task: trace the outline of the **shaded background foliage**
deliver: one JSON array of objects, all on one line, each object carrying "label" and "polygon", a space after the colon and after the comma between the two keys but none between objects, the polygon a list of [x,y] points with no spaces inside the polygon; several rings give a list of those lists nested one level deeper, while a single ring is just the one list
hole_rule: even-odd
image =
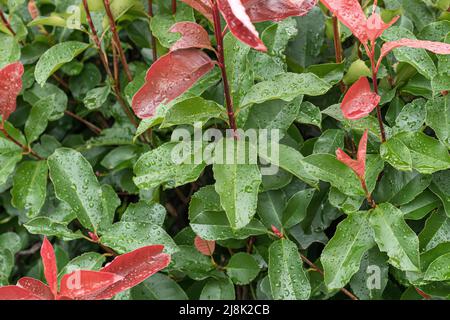
[{"label": "shaded background foliage", "polygon": [[[7,120],[0,137],[0,285],[14,283],[22,276],[44,279],[38,252],[43,234],[53,239],[59,271],[66,273],[76,267],[98,270],[106,258],[103,254],[122,254],[147,245],[162,244],[173,259],[169,267],[115,298],[122,299],[447,299],[450,295],[450,161],[449,56],[431,54],[422,49],[399,48],[388,54],[378,72],[380,104],[388,142],[380,143],[381,134],[376,114],[355,120],[345,119],[340,107],[345,92],[362,77],[372,77],[369,57],[348,27],[337,22],[323,4],[318,4],[306,16],[254,23],[268,52],[255,51],[228,33],[224,36],[224,55],[238,127],[282,130],[280,170],[276,176],[260,176],[258,166],[230,168],[218,165],[174,165],[170,160],[170,136],[175,128],[191,128],[193,123],[200,120],[205,128],[228,129],[223,86],[218,66],[213,68],[181,96],[157,108],[155,114],[141,121],[130,110],[134,94],[144,86],[146,72],[156,56],[163,57],[181,36],[169,31],[176,22],[196,22],[206,29],[214,47],[213,26],[209,19],[179,0],[175,15],[171,0],[154,0],[151,13],[145,0],[111,0],[111,11],[124,53],[123,57],[102,0],[87,0],[105,57],[98,53],[81,0],[0,1],[5,21],[0,26],[0,69],[18,60],[24,65],[23,82],[16,109]],[[383,0],[377,10],[385,22],[399,15],[400,19],[380,37],[384,42],[407,38],[450,43],[449,0]],[[367,202],[357,176],[334,156],[339,148],[356,158],[358,143],[368,128],[365,180],[376,207]],[[253,185],[257,186],[233,198],[229,192],[236,185]],[[372,1],[361,1],[367,16],[372,12]],[[382,43],[377,43],[374,52],[379,53]],[[211,51],[204,51],[211,59],[215,58]],[[111,71],[104,71],[106,59]]]}]

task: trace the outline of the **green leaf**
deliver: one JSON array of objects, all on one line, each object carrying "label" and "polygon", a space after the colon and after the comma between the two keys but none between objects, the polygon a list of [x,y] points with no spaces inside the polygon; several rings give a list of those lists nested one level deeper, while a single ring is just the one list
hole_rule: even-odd
[{"label": "green leaf", "polygon": [[286,207],[284,210],[282,219],[284,228],[288,229],[294,226],[304,220],[307,214],[307,209],[311,201],[315,191],[314,189],[307,189],[296,192],[288,201]]},{"label": "green leaf", "polygon": [[42,100],[38,101],[32,108],[29,116],[25,124],[25,135],[27,139],[28,145],[30,145],[39,138],[42,133],[46,130],[49,120],[54,111],[54,107],[56,102],[56,96],[52,95]]},{"label": "green leaf", "polygon": [[375,201],[379,203],[385,202],[389,202],[397,206],[403,205],[409,203],[424,191],[430,184],[431,180],[431,176],[420,174],[416,172],[404,172],[398,171],[389,166],[385,170],[380,182],[374,194]]},{"label": "green leaf", "polygon": [[275,129],[284,132],[288,130],[295,120],[298,114],[303,97],[302,95],[290,102],[279,100],[268,101],[260,104],[254,105],[250,108],[245,126],[245,129],[253,128],[254,129],[265,129],[270,130]]},{"label": "green leaf", "polygon": [[223,279],[209,279],[204,286],[200,295],[200,300],[235,300],[235,289],[232,281],[228,277]]},{"label": "green leaf", "polygon": [[344,149],[344,131],[337,129],[328,129],[319,137],[314,145],[314,153],[319,153],[326,154],[324,153],[335,155],[338,148]]},{"label": "green leaf", "polygon": [[136,286],[131,289],[131,295],[134,300],[189,300],[186,294],[180,286],[172,279],[168,276],[161,273],[156,273],[150,277],[140,284]]},{"label": "green leaf", "polygon": [[20,59],[21,55],[21,52],[19,44],[17,42],[14,37],[1,33],[0,36],[0,43],[1,41],[2,45],[0,48],[0,68],[4,68],[3,67]]},{"label": "green leaf", "polygon": [[220,200],[219,196],[216,192],[214,186],[207,186],[202,188],[193,195],[189,207],[189,213],[190,225],[194,232],[203,239],[208,240],[244,239],[250,236],[255,235],[265,234],[267,231],[260,221],[253,219],[245,227],[238,230],[232,229],[224,211],[220,204]]},{"label": "green leaf", "polygon": [[316,62],[320,53],[323,44],[325,40],[325,17],[320,8],[315,7],[305,16],[295,18],[297,23],[298,33],[296,37],[290,42],[287,51],[287,55],[292,62],[302,67],[306,67]]},{"label": "green leaf", "polygon": [[281,239],[272,243],[269,249],[269,258],[268,273],[272,295],[275,300],[306,300],[309,298],[311,291],[311,286],[305,271],[302,266],[303,264],[299,254],[297,246],[294,242],[285,239]]},{"label": "green leaf", "polygon": [[314,125],[320,128],[321,128],[322,116],[321,109],[310,102],[306,101],[304,101],[301,105],[297,116],[296,121],[303,124],[309,124]]},{"label": "green leaf", "polygon": [[448,170],[446,171],[438,172],[433,174],[432,183],[430,186],[430,190],[441,200],[444,206],[444,209],[448,217],[450,217],[450,186],[449,182],[450,176],[450,171]]},{"label": "green leaf", "polygon": [[114,224],[102,233],[102,236],[100,240],[101,243],[113,249],[119,253],[126,253],[145,246],[152,245],[164,245],[164,253],[172,254],[178,250],[177,246],[169,235],[160,226],[144,222],[121,221]]},{"label": "green leaf", "polygon": [[239,154],[242,147],[247,149],[247,144],[241,141],[237,141],[232,138],[230,139],[224,139],[220,141],[215,150],[215,160],[224,155],[230,156],[226,153],[230,148],[234,148],[233,159],[222,158],[223,161],[215,161],[213,167],[214,177],[216,181],[215,186],[215,190],[219,195],[221,204],[225,211],[230,224],[233,229],[240,229],[249,224],[255,214],[257,205],[258,189],[262,180],[260,171],[257,164],[248,163],[245,155]]},{"label": "green leaf", "polygon": [[214,267],[211,261],[210,257],[204,255],[199,252],[195,247],[186,245],[179,245],[179,251],[172,255],[172,269],[186,273],[191,279],[198,280],[202,280],[210,277],[213,271]]},{"label": "green leaf", "polygon": [[[196,151],[191,149],[190,144],[183,142],[169,142],[157,148],[142,155],[136,163],[134,167],[134,174],[135,172],[134,183],[141,189],[149,189],[157,187],[162,184],[167,188],[173,188],[196,180],[199,176],[205,167],[203,161],[196,165],[195,161],[191,161],[191,155]],[[182,152],[181,159],[178,155]]]},{"label": "green leaf", "polygon": [[405,216],[405,219],[416,220],[420,220],[433,210],[437,208],[441,205],[440,199],[427,189],[416,197],[416,198],[407,204],[400,207]]},{"label": "green leaf", "polygon": [[328,154],[315,154],[304,158],[303,161],[304,166],[308,173],[317,179],[328,182],[333,186],[345,194],[352,196],[363,196],[364,194],[358,179],[352,170],[336,159],[335,156]]},{"label": "green leaf", "polygon": [[450,168],[450,156],[447,148],[437,140],[428,136],[421,132],[415,132],[413,133],[402,133],[396,136],[401,141],[407,146],[411,153],[412,163],[414,169],[423,174],[432,174],[432,173]]},{"label": "green leaf", "polygon": [[130,204],[125,211],[122,216],[121,221],[140,222],[145,222],[157,225],[162,226],[164,222],[166,214],[166,210],[161,204],[157,203],[150,203],[144,200],[138,201],[140,202]]},{"label": "green leaf", "polygon": [[446,253],[435,260],[431,263],[425,273],[424,278],[425,280],[432,281],[446,281],[450,280],[450,253]]},{"label": "green leaf", "polygon": [[329,84],[312,73],[304,73],[300,74],[294,73],[285,73],[275,77],[273,80],[261,82],[251,87],[243,99],[240,107],[243,108],[256,104],[262,103],[267,101],[280,99],[289,102],[301,95],[318,96],[325,94],[331,87]]},{"label": "green leaf", "polygon": [[430,250],[434,248],[438,245],[445,242],[450,242],[450,218],[447,217],[443,208],[442,208],[430,214],[430,216],[426,221],[425,226],[419,235],[420,247],[422,251],[426,251]]},{"label": "green leaf", "polygon": [[2,249],[4,250],[0,250],[0,285],[8,285],[9,283],[9,278],[14,266],[14,256],[11,252],[11,251],[7,249]]},{"label": "green leaf", "polygon": [[[55,104],[52,106],[53,112],[49,119],[50,121],[54,121],[59,119],[64,116],[64,111],[66,110],[68,102],[68,98],[64,91],[57,87],[57,86],[50,83],[47,83],[42,87],[36,83],[31,89],[25,91],[23,95],[24,100],[33,106],[42,100],[47,100]],[[53,95],[55,99],[50,99]]]},{"label": "green leaf", "polygon": [[74,232],[67,228],[67,224],[58,222],[51,219],[47,217],[37,217],[27,222],[24,226],[30,233],[35,234],[44,235],[49,237],[52,236],[56,236],[61,238],[65,240],[72,240],[84,238],[80,231]]},{"label": "green leaf", "polygon": [[352,277],[360,268],[361,259],[365,253],[374,246],[373,234],[368,219],[368,215],[362,212],[355,212],[347,217],[344,221],[339,224],[333,237],[328,243],[324,249],[321,256],[321,262],[323,266],[325,283],[329,290],[333,290],[343,288],[349,282]]},{"label": "green leaf", "polygon": [[18,209],[25,211],[27,217],[32,218],[38,215],[46,199],[48,167],[46,161],[28,161],[20,164],[18,167],[13,179],[13,187],[11,191],[12,198],[11,201],[12,205]]},{"label": "green leaf", "polygon": [[397,169],[403,171],[412,171],[412,162],[411,153],[408,148],[401,140],[396,137],[392,137],[380,146],[380,155],[384,161],[388,162],[392,166]]},{"label": "green leaf", "polygon": [[415,0],[401,0],[400,2],[402,7],[404,10],[406,16],[412,20],[419,31],[422,31],[426,26],[435,21],[435,14],[431,8],[427,5],[427,1]]},{"label": "green leaf", "polygon": [[261,145],[258,146],[258,153],[259,157],[267,161],[272,164],[281,168],[292,174],[301,180],[307,183],[312,186],[316,186],[318,183],[318,179],[312,175],[307,169],[303,161],[304,157],[300,152],[293,148],[282,144],[277,145],[278,151],[265,147]]},{"label": "green leaf", "polygon": [[102,204],[102,190],[90,164],[80,153],[72,149],[65,148],[61,148],[56,150],[54,154],[48,158],[48,166],[50,170],[50,177],[54,186],[57,198],[68,203],[76,213],[81,224],[86,228],[95,232],[100,226],[104,218]]},{"label": "green leaf", "polygon": [[407,271],[420,271],[419,250],[419,240],[417,236],[404,220],[402,212],[391,204],[384,203],[379,205],[371,211],[369,219],[375,234],[375,239],[381,251],[386,252],[389,257],[389,263],[400,270]]},{"label": "green leaf", "polygon": [[195,122],[199,122],[206,123],[209,119],[214,118],[219,118],[222,114],[224,112],[224,108],[215,102],[214,101],[206,100],[200,97],[196,97],[184,100],[172,106],[167,112],[165,116],[164,121],[161,126],[163,128],[177,125],[186,124],[194,124]]},{"label": "green leaf", "polygon": [[0,235],[0,250],[8,249],[8,250],[14,254],[18,252],[22,249],[22,245],[20,236],[17,234],[13,232],[5,232]]},{"label": "green leaf", "polygon": [[398,115],[395,122],[395,126],[393,127],[394,133],[407,132],[413,132],[418,131],[424,124],[427,113],[426,105],[427,101],[421,98],[415,100],[409,104],[405,105]]},{"label": "green leaf", "polygon": [[249,283],[256,278],[260,271],[260,268],[257,262],[253,256],[247,253],[240,252],[233,255],[229,261],[226,267],[227,273],[230,278],[235,284],[240,285],[245,285]]},{"label": "green leaf", "polygon": [[22,159],[22,149],[12,142],[0,136],[0,163],[2,164],[0,167],[0,185],[2,185],[6,182],[9,177],[13,172],[17,163]]},{"label": "green leaf", "polygon": [[437,97],[427,102],[426,107],[427,112],[426,121],[427,126],[431,127],[435,132],[440,141],[450,149],[450,95],[441,97]]},{"label": "green leaf", "polygon": [[[404,47],[392,50],[396,59],[401,62],[405,62],[409,64],[415,68],[418,72],[430,80],[434,78],[437,74],[437,70],[432,60],[428,54],[424,49],[419,49]],[[385,41],[394,41],[399,40],[402,38],[416,39],[413,33],[406,29],[401,27],[393,26],[384,32],[381,38]],[[408,7],[409,5],[405,6]]]},{"label": "green leaf", "polygon": [[108,86],[103,86],[105,87],[100,87],[89,90],[83,100],[83,102],[85,106],[88,110],[94,110],[100,108],[106,102],[108,97],[111,92],[111,88]]},{"label": "green leaf", "polygon": [[382,253],[375,247],[366,252],[362,257],[360,269],[358,271],[351,279],[350,284],[352,290],[361,300],[380,300],[389,280],[389,266],[387,263],[388,257],[383,253]]},{"label": "green leaf", "polygon": [[81,255],[69,261],[59,273],[57,278],[61,279],[63,275],[72,273],[77,270],[93,270],[97,271],[101,268],[106,259],[104,255],[94,252],[89,252]]},{"label": "green leaf", "polygon": [[37,83],[43,86],[49,77],[55,72],[63,65],[71,61],[89,47],[89,44],[84,43],[75,41],[68,41],[55,45],[45,52],[40,58],[36,66],[35,72],[35,76]]}]

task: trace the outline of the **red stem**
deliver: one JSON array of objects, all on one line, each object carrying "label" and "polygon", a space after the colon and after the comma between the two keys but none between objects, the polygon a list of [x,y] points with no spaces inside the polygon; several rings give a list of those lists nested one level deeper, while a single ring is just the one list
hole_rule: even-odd
[{"label": "red stem", "polygon": [[[152,47],[153,62],[157,61],[158,57],[157,52],[157,45],[155,37],[154,38],[153,33],[150,34]],[[153,10],[153,0],[148,0],[148,13],[151,18],[153,18],[154,15]]]},{"label": "red stem", "polygon": [[125,54],[122,47],[121,48],[121,43],[115,23],[115,20],[110,7],[110,1],[108,0],[103,0],[104,5],[109,21],[111,29],[113,35],[113,39],[119,52],[119,55],[126,74],[129,82],[133,81],[132,76],[132,75],[127,62]]},{"label": "red stem", "polygon": [[227,76],[226,69],[224,54],[223,38],[221,24],[221,18],[218,6],[216,0],[213,5],[213,11],[214,29],[217,45],[217,54],[218,64],[221,70],[222,77],[224,88],[224,92],[226,103],[227,112],[229,120],[229,124],[236,139],[236,134],[237,128],[234,111],[233,103],[229,84]]},{"label": "red stem", "polygon": [[177,11],[177,4],[176,0],[172,0],[172,14],[173,14],[175,15]]},{"label": "red stem", "polygon": [[[375,62],[375,58],[374,43],[372,43],[372,50],[367,46],[369,45],[364,44],[366,51],[369,57],[371,64],[372,74],[372,78],[374,90],[375,94],[379,94],[377,76],[378,70],[377,66]],[[378,104],[376,108],[377,110],[377,116],[379,124],[381,135],[381,139],[383,143],[386,142],[386,135],[383,122],[380,105]]]},{"label": "red stem", "polygon": [[2,132],[6,138],[18,146],[23,150],[25,154],[30,154],[39,160],[45,160],[45,159],[38,155],[30,146],[26,146],[21,143],[11,136],[9,134],[2,124],[0,130]]},{"label": "red stem", "polygon": [[[336,63],[342,63],[343,60],[342,45],[340,38],[339,26],[339,22],[336,16],[333,16],[332,20],[333,22],[333,33],[334,39],[335,57]],[[344,83],[341,81],[339,84],[341,92],[344,93],[346,89]]]},{"label": "red stem", "polygon": [[5,26],[11,33],[14,36],[16,36],[16,34],[14,30],[12,28],[9,21],[6,18],[3,11],[0,8],[0,18]]}]

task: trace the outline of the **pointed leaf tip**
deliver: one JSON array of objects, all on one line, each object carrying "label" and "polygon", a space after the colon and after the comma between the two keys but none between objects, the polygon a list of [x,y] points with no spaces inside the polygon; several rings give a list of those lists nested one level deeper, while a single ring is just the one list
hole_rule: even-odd
[{"label": "pointed leaf tip", "polygon": [[49,287],[40,281],[33,278],[27,277],[23,277],[17,282],[17,286],[27,290],[37,297],[42,300],[54,300],[55,298]]},{"label": "pointed leaf tip", "polygon": [[360,141],[357,154],[357,159],[355,160],[349,156],[340,148],[336,151],[336,155],[337,159],[346,165],[354,171],[357,176],[361,179],[365,179],[366,161],[366,155],[368,135],[368,130],[366,130],[363,135]]},{"label": "pointed leaf tip", "polygon": [[371,113],[377,106],[382,98],[377,94],[372,92],[369,81],[366,77],[362,77],[352,85],[346,94],[341,104],[341,109],[344,117],[350,120],[356,120],[365,117]]},{"label": "pointed leaf tip", "polygon": [[246,9],[242,4],[241,0],[217,0],[218,5],[221,12],[223,16],[226,21],[231,32],[235,37],[244,43],[257,50],[265,52],[268,51],[266,47],[259,37],[259,34],[255,27],[252,23],[249,16],[247,14]]},{"label": "pointed leaf tip", "polygon": [[107,272],[116,274],[123,277],[123,279],[115,283],[96,295],[95,295],[94,299],[109,299],[121,292],[137,285],[155,273],[167,267],[171,260],[170,255],[163,253],[164,246],[160,245],[153,245],[151,246],[147,246],[119,256],[117,257],[110,263],[101,269],[102,272]]},{"label": "pointed leaf tip", "polygon": [[0,115],[2,119],[2,124],[0,124],[0,129],[4,121],[8,119],[11,114],[15,111],[16,107],[16,100],[18,96],[22,89],[22,76],[24,72],[24,66],[19,62],[9,64],[0,70]]},{"label": "pointed leaf tip", "polygon": [[54,296],[57,296],[57,285],[58,287],[57,278],[57,267],[55,253],[53,247],[45,236],[43,242],[40,252],[44,269],[44,274],[48,285],[50,289]]},{"label": "pointed leaf tip", "polygon": [[212,256],[215,250],[215,241],[213,241],[205,240],[198,236],[196,236],[194,240],[194,243],[197,250],[204,255],[208,256]]}]

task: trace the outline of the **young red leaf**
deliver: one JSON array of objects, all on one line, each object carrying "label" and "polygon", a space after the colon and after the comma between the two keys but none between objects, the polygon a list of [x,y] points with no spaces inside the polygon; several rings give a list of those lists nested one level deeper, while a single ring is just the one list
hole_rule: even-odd
[{"label": "young red leaf", "polygon": [[18,286],[3,286],[5,287],[0,287],[0,300],[42,300],[37,296],[28,290],[20,287]]},{"label": "young red leaf", "polygon": [[347,26],[358,39],[363,43],[367,43],[368,36],[366,30],[367,21],[366,17],[358,0],[320,0],[342,23]]},{"label": "young red leaf", "polygon": [[242,5],[241,0],[217,0],[218,6],[224,17],[227,23],[230,30],[235,37],[244,43],[257,50],[265,52],[268,51],[266,47],[259,37],[259,33],[257,31],[255,27],[252,23],[249,16],[247,15],[245,7]]},{"label": "young red leaf", "polygon": [[181,33],[181,37],[170,49],[170,51],[176,51],[176,50],[193,48],[213,50],[207,31],[203,27],[196,23],[192,22],[179,22],[171,27],[170,32]]},{"label": "young red leaf", "polygon": [[380,57],[378,61],[377,67],[379,67],[383,58],[390,52],[395,49],[401,47],[408,47],[421,49],[425,49],[434,53],[439,54],[445,55],[446,54],[450,54],[450,44],[439,42],[403,38],[397,41],[387,42],[383,44]]},{"label": "young red leaf", "polygon": [[284,236],[282,232],[277,228],[273,225],[272,224],[271,228],[273,232],[277,237],[281,239],[285,237]]},{"label": "young red leaf", "polygon": [[360,141],[358,149],[357,158],[358,159],[354,160],[350,157],[342,150],[339,148],[336,152],[337,159],[352,169],[361,180],[365,180],[366,159],[366,155],[368,135],[368,130],[366,130],[363,135]]},{"label": "young red leaf", "polygon": [[246,11],[252,22],[276,21],[280,21],[292,16],[304,16],[317,4],[318,0],[242,0],[242,3],[246,10]]},{"label": "young red leaf", "polygon": [[367,21],[367,30],[366,28],[367,35],[369,40],[374,41],[382,35],[385,30],[386,30],[396,22],[400,17],[401,16],[398,16],[394,18],[388,23],[387,24],[382,20],[380,15],[376,13],[375,13],[371,15]]},{"label": "young red leaf", "polygon": [[36,296],[43,300],[54,300],[55,298],[49,287],[40,281],[33,278],[27,277],[23,277],[17,282],[17,286],[27,290]]},{"label": "young red leaf", "polygon": [[341,109],[343,114],[345,118],[352,120],[356,120],[365,117],[371,113],[373,109],[377,107],[381,99],[382,98],[371,90],[369,81],[366,77],[362,77],[352,85],[346,94],[341,104]]},{"label": "young red leaf", "polygon": [[116,274],[124,278],[110,286],[95,296],[95,299],[109,299],[121,292],[137,285],[155,273],[165,268],[169,264],[171,259],[170,255],[163,253],[164,246],[159,245],[155,245],[151,246],[147,246],[119,256],[115,258],[112,262],[100,270],[103,272],[107,272]]},{"label": "young red leaf", "polygon": [[114,273],[83,270],[78,270],[65,275],[61,279],[59,295],[70,299],[82,299],[84,300],[89,299],[112,285],[123,279],[123,277]]},{"label": "young red leaf", "polygon": [[45,236],[40,252],[44,269],[44,274],[48,285],[50,289],[54,296],[57,296],[57,289],[58,285],[57,280],[57,268],[56,259],[53,247]]},{"label": "young red leaf", "polygon": [[207,54],[200,50],[196,49],[184,49],[171,52],[159,58],[149,69],[146,76],[146,82],[134,96],[132,102],[132,107],[135,113],[139,118],[143,119],[152,117],[155,113],[157,108],[160,104],[169,102],[181,95],[195,84],[198,79],[213,69],[214,63]]},{"label": "young red leaf", "polygon": [[180,0],[190,6],[205,16],[208,20],[213,21],[212,7],[211,6],[209,0]]},{"label": "young red leaf", "polygon": [[16,100],[22,88],[22,76],[24,72],[23,66],[20,62],[16,62],[6,66],[0,70],[0,116],[2,117],[2,121],[0,125],[0,129],[3,125],[3,122],[9,118],[10,114],[14,112],[16,108]]},{"label": "young red leaf", "polygon": [[194,240],[194,244],[197,250],[204,255],[210,256],[214,253],[215,249],[215,241],[211,241],[205,240],[201,238],[198,236],[196,236]]}]

